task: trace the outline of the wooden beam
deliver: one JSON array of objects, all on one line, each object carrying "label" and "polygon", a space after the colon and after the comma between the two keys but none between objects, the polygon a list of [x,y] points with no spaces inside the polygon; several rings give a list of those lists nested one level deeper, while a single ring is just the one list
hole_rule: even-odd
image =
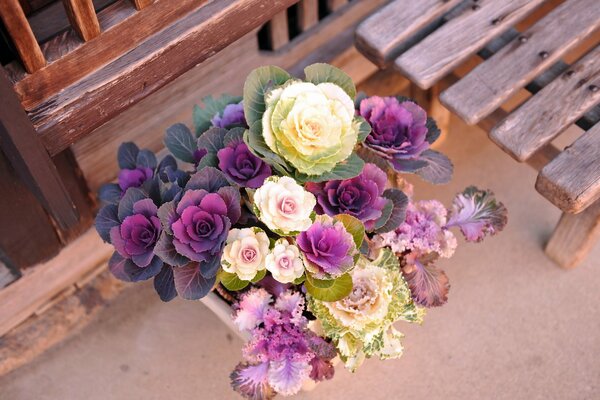
[{"label": "wooden beam", "polygon": [[86,233],[60,252],[58,256],[43,264],[38,265],[31,272],[0,292],[0,337],[26,319],[42,306],[56,295],[75,283],[88,273],[107,261],[114,250],[110,245],[102,242],[95,229],[90,229]]},{"label": "wooden beam", "polygon": [[568,147],[551,162],[542,169],[536,181],[536,190],[562,210],[569,213],[578,213],[585,209],[600,198],[600,123],[588,131],[583,133],[572,145]]},{"label": "wooden beam", "polygon": [[312,27],[318,23],[318,0],[301,0],[298,4],[298,13],[299,25],[300,31],[304,32]]},{"label": "wooden beam", "polygon": [[491,40],[525,17],[535,8],[541,4],[544,0],[511,0],[509,1],[488,1],[475,5],[449,21],[396,59],[394,65],[397,69],[422,88],[427,89],[453,70],[457,66],[484,47]]},{"label": "wooden beam", "polygon": [[44,67],[46,63],[44,57],[18,0],[2,0],[0,3],[0,16],[19,54],[21,61],[27,72],[32,73]]},{"label": "wooden beam", "polygon": [[100,34],[100,28],[92,0],[63,0],[66,12],[71,24],[82,40],[88,41],[96,37]]},{"label": "wooden beam", "polygon": [[148,6],[154,2],[154,0],[132,0],[137,10],[140,10]]},{"label": "wooden beam", "polygon": [[0,68],[0,146],[22,180],[61,227],[66,228],[75,225],[78,221],[78,215],[74,205],[57,172],[56,168],[47,152],[42,145],[37,134],[13,91],[12,86],[5,73],[3,68]]},{"label": "wooden beam", "polygon": [[391,61],[400,55],[406,48],[405,43],[413,36],[441,17],[445,13],[462,2],[462,0],[425,0],[417,1],[395,0],[375,12],[359,25],[356,32],[356,45],[359,50],[380,67],[384,67]]},{"label": "wooden beam", "polygon": [[[519,90],[526,86],[533,79],[556,62],[571,49],[578,45],[600,27],[600,8],[596,0],[570,0],[562,4],[505,46],[485,62],[478,65],[458,82],[442,94],[442,102],[451,110],[469,124],[474,124],[499,107]],[[528,115],[531,120],[536,119]],[[556,123],[553,118],[551,124]]]},{"label": "wooden beam", "polygon": [[557,225],[551,238],[546,246],[545,251],[549,257],[563,268],[572,268],[577,266],[587,255],[600,238],[600,201],[598,201],[579,214],[573,214],[563,213]]},{"label": "wooden beam", "polygon": [[269,27],[268,32],[271,49],[275,51],[278,50],[284,46],[289,42],[289,29],[288,24],[287,9],[273,16],[273,17],[269,22]]},{"label": "wooden beam", "polygon": [[[148,38],[143,44],[119,57],[73,85],[65,88],[29,114],[46,148],[53,156],[83,136],[211,56],[293,4],[297,0],[223,0],[203,5],[165,29]],[[100,42],[115,28],[101,36],[99,40],[90,43]],[[153,10],[164,2],[158,2],[147,11]]]},{"label": "wooden beam", "polygon": [[327,8],[329,12],[334,12],[343,6],[347,4],[349,0],[327,0]]}]

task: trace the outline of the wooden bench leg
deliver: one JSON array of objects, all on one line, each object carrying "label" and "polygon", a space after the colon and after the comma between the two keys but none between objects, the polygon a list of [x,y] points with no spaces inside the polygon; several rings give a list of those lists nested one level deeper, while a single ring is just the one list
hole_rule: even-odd
[{"label": "wooden bench leg", "polygon": [[572,268],[578,265],[588,254],[600,237],[600,201],[597,201],[579,214],[571,214],[563,213],[551,238],[545,248],[546,254],[563,268]]},{"label": "wooden bench leg", "polygon": [[433,118],[436,122],[441,131],[441,135],[436,144],[437,145],[443,142],[449,130],[451,113],[439,102],[439,95],[441,91],[440,85],[438,83],[428,90],[424,90],[412,83],[410,85],[410,93],[409,97],[413,98],[420,105],[425,108],[429,116]]}]

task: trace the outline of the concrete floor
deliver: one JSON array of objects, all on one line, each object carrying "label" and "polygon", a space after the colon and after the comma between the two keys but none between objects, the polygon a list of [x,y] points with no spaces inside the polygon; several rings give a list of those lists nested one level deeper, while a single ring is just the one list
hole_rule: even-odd
[{"label": "concrete floor", "polygon": [[[454,160],[456,171],[452,184],[439,187],[418,184],[416,190],[419,198],[439,198],[448,204],[455,192],[470,184],[492,188],[509,209],[509,224],[505,232],[479,245],[461,244],[454,258],[443,263],[452,285],[449,303],[443,308],[431,310],[422,326],[397,325],[405,334],[405,354],[402,359],[384,362],[369,360],[354,376],[339,367],[333,381],[320,384],[313,392],[297,395],[298,399],[539,399],[600,399],[600,246],[596,248],[584,264],[571,271],[561,270],[545,257],[542,248],[560,213],[534,190],[535,173],[526,166],[517,164],[488,140],[483,132],[454,120],[451,135],[440,148]],[[241,358],[241,342],[203,304],[178,300],[167,304],[161,303],[148,284],[140,284],[126,291],[79,335],[46,353],[33,363],[0,379],[0,399],[27,400],[233,399],[238,397],[230,390],[228,374]]]}]

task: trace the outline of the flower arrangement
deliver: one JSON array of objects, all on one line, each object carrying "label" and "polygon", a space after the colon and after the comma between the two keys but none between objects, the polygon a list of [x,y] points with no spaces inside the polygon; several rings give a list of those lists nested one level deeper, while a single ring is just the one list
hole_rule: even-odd
[{"label": "flower arrangement", "polygon": [[393,326],[398,320],[421,324],[427,308],[445,304],[449,288],[447,275],[434,264],[439,257],[451,257],[458,243],[452,228],[457,228],[470,243],[501,231],[507,222],[507,210],[490,192],[471,187],[457,195],[449,211],[438,200],[413,201],[412,186],[399,174],[412,173],[432,183],[446,183],[451,177],[452,165],[448,158],[430,148],[440,135],[436,124],[417,103],[402,97],[358,97],[352,80],[340,70],[322,63],[306,67],[304,80],[293,78],[285,70],[272,66],[258,68],[248,75],[241,97],[204,98],[204,107],[194,107],[194,134],[182,123],[168,128],[164,142],[170,153],[159,162],[154,154],[125,142],[118,151],[119,181],[102,187],[99,194],[103,205],[96,218],[97,233],[116,248],[108,266],[116,278],[131,282],[153,279],[155,290],[164,302],[177,297],[197,301],[213,290],[231,305],[235,325],[250,338],[243,349],[243,360],[230,375],[233,388],[247,398],[270,399],[276,394],[293,395],[308,381],[316,382],[332,378],[337,357],[353,372],[367,357],[396,358],[402,354],[401,333]]}]

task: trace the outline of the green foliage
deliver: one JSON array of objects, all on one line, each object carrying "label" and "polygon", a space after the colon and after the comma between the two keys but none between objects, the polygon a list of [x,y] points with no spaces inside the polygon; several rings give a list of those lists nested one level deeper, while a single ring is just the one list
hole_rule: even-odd
[{"label": "green foliage", "polygon": [[346,214],[341,214],[334,216],[334,220],[341,222],[344,226],[347,232],[351,234],[358,250],[361,246],[365,235],[365,228],[362,222],[356,218],[350,215]]},{"label": "green foliage", "polygon": [[266,108],[265,101],[265,94],[270,90],[277,86],[282,85],[292,77],[284,70],[275,66],[264,66],[255,69],[250,73],[246,79],[243,90],[244,112],[248,126],[252,127],[256,122],[260,122],[264,113]]},{"label": "green foliage", "polygon": [[195,135],[198,137],[211,127],[211,119],[217,114],[222,114],[223,110],[229,104],[238,103],[243,99],[239,96],[232,96],[225,94],[218,98],[214,98],[211,96],[204,97],[202,100],[204,107],[200,107],[199,105],[195,105],[193,111],[193,120],[195,128]]},{"label": "green foliage", "polygon": [[237,275],[232,273],[229,273],[221,269],[220,269],[217,275],[217,278],[226,289],[230,291],[238,291],[243,289],[249,285],[251,281],[247,281],[239,279]]},{"label": "green foliage", "polygon": [[338,278],[330,280],[319,280],[312,278],[307,274],[305,284],[306,289],[309,294],[316,299],[321,301],[332,302],[340,300],[347,296],[352,290],[352,279],[349,274],[345,274]]},{"label": "green foliage", "polygon": [[304,70],[306,80],[312,83],[317,84],[328,82],[333,83],[341,87],[349,96],[353,100],[356,96],[356,89],[354,83],[350,77],[340,69],[328,64],[322,63],[317,63],[307,66]]}]

